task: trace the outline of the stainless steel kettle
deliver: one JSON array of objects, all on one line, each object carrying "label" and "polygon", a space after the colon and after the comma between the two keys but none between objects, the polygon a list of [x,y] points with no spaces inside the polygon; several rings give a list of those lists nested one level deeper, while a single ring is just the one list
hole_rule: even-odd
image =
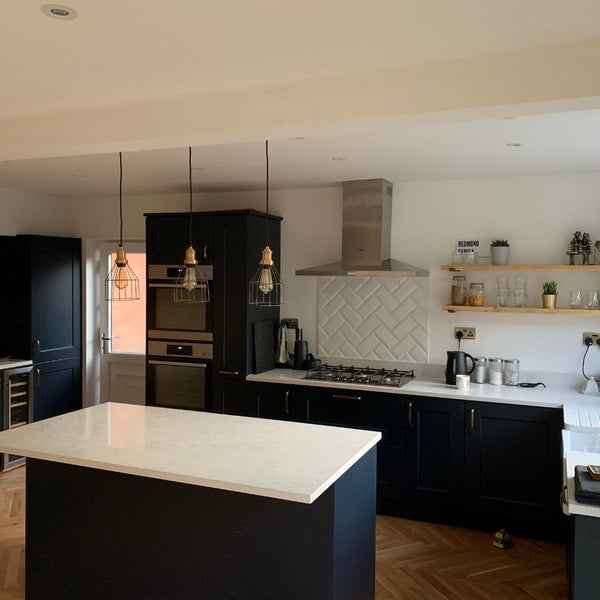
[{"label": "stainless steel kettle", "polygon": [[[456,374],[470,374],[474,368],[474,361],[471,355],[462,351],[447,351],[447,360],[445,372],[446,384],[452,385],[456,385]],[[467,358],[471,360],[471,368],[467,369]]]}]

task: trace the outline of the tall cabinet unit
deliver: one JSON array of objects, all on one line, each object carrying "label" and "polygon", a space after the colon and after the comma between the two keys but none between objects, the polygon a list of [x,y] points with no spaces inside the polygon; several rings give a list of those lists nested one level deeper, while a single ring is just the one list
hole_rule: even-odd
[{"label": "tall cabinet unit", "polygon": [[[249,209],[192,213],[192,235],[198,263],[213,265],[213,275],[211,304],[213,328],[213,358],[209,367],[210,389],[207,408],[215,412],[245,415],[247,410],[245,378],[255,370],[254,333],[254,322],[269,320],[275,325],[279,322],[279,307],[264,307],[250,306],[248,302],[249,281],[256,272],[267,238],[278,270],[280,263],[280,218]],[[182,265],[189,236],[189,213],[156,213],[146,215],[146,232],[147,264]]]},{"label": "tall cabinet unit", "polygon": [[245,377],[254,371],[253,358],[254,322],[270,320],[275,324],[279,321],[280,307],[258,307],[248,305],[249,281],[256,271],[267,237],[267,225],[269,242],[277,269],[280,265],[280,217],[267,216],[260,212],[249,210],[218,214],[215,219],[214,282],[214,320],[215,326],[214,349],[213,412],[246,415],[246,392]]},{"label": "tall cabinet unit", "polygon": [[5,355],[33,360],[33,417],[36,421],[82,408],[81,367],[81,239],[28,235],[19,235],[15,237],[1,237],[0,249],[9,260],[8,273],[13,283],[9,292],[5,293],[0,301],[4,314],[12,316],[2,322],[1,331],[0,352]]}]

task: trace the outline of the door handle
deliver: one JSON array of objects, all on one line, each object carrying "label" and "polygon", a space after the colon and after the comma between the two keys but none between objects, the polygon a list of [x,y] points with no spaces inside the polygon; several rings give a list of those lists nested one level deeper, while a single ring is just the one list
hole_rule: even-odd
[{"label": "door handle", "polygon": [[203,248],[203,256],[204,260],[207,260],[208,258],[208,245],[204,245]]},{"label": "door handle", "polygon": [[290,413],[289,406],[289,390],[286,390],[285,395],[285,413],[288,414]]},{"label": "door handle", "polygon": [[475,424],[475,409],[471,409],[470,414],[470,433],[472,433],[474,432]]},{"label": "door handle", "polygon": [[40,341],[41,340],[37,339],[33,341],[34,350],[34,354],[36,358],[39,358],[40,356]]},{"label": "door handle", "polygon": [[409,427],[412,427],[413,426],[412,417],[412,411],[413,403],[411,402],[409,402],[408,409],[408,423]]},{"label": "door handle", "polygon": [[34,387],[39,387],[41,382],[41,377],[40,370],[36,368],[34,370],[35,379],[34,383]]},{"label": "door handle", "polygon": [[239,375],[239,371],[228,371],[220,370],[219,373],[221,375],[231,375],[235,376]]},{"label": "door handle", "polygon": [[342,395],[334,394],[331,396],[335,399],[355,400],[361,401],[361,397],[359,396],[354,396]]},{"label": "door handle", "polygon": [[120,339],[121,336],[109,336],[104,332],[102,332],[100,339],[101,340],[101,344],[102,354],[106,354],[107,352],[107,346],[106,342],[108,342],[112,340],[113,339]]}]

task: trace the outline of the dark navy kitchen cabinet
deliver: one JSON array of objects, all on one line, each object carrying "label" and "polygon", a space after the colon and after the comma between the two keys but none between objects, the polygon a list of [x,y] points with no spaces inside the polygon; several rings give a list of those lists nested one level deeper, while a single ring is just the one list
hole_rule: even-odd
[{"label": "dark navy kitchen cabinet", "polygon": [[382,438],[377,447],[377,487],[378,505],[386,500],[399,498],[402,494],[402,422],[402,399],[394,394],[372,392],[364,388],[359,390],[349,389],[319,388],[311,386],[308,398],[308,420],[312,423],[367,429],[382,432]]},{"label": "dark navy kitchen cabinet", "polygon": [[244,383],[231,378],[221,377],[215,377],[213,385],[212,408],[213,412],[232,415],[247,416],[246,395],[246,389]]},{"label": "dark navy kitchen cabinet", "polygon": [[80,409],[82,405],[81,398],[81,360],[78,356],[74,358],[35,363],[33,371],[34,397],[33,419],[37,421]]},{"label": "dark navy kitchen cabinet", "polygon": [[[12,258],[6,263],[7,275],[12,282],[10,293],[3,294],[0,303],[4,317],[0,326],[0,351],[2,355],[33,360],[34,367],[34,420],[49,417],[82,407],[81,368],[81,346],[82,332],[81,309],[81,239],[30,235],[19,235],[14,237],[5,236],[0,239],[0,247],[3,255]],[[55,385],[55,379],[45,374],[58,372],[63,367],[68,374],[59,385]]]},{"label": "dark navy kitchen cabinet", "polygon": [[[269,244],[274,253],[273,257],[279,271],[280,253],[280,218],[265,215],[255,211],[233,211],[215,214],[214,275],[214,325],[213,382],[215,411],[224,401],[218,390],[224,390],[233,382],[239,382],[239,392],[244,396],[246,375],[253,372],[254,342],[253,322],[271,320],[275,326],[279,321],[279,307],[268,307],[250,306],[248,302],[249,281],[257,270],[262,251],[266,244],[267,224],[269,228]],[[245,404],[245,396],[238,400]]]},{"label": "dark navy kitchen cabinet", "polygon": [[306,386],[296,386],[280,384],[266,384],[258,382],[247,382],[247,414],[254,417],[303,422],[307,422],[307,413],[308,397],[310,397],[310,388]]},{"label": "dark navy kitchen cabinet", "polygon": [[488,515],[498,515],[497,522],[500,527],[510,528],[513,520],[518,528],[522,523],[531,525],[540,524],[550,530],[555,527],[560,528],[564,525],[559,503],[562,484],[561,441],[561,431],[563,424],[562,410],[558,409],[485,402],[465,402],[465,507],[469,510],[482,512]]},{"label": "dark navy kitchen cabinet", "polygon": [[438,505],[459,507],[462,503],[463,493],[464,437],[464,403],[459,400],[429,397],[416,397],[404,396],[403,400],[405,413],[403,474],[404,480],[404,498],[409,502],[423,502]]},{"label": "dark navy kitchen cabinet", "polygon": [[[146,214],[146,257],[148,265],[182,265],[185,257],[185,253],[189,245],[189,235],[190,223],[189,214],[179,213]],[[213,256],[213,216],[197,213],[192,214],[192,244],[196,252],[196,258],[199,264],[212,264]]]}]

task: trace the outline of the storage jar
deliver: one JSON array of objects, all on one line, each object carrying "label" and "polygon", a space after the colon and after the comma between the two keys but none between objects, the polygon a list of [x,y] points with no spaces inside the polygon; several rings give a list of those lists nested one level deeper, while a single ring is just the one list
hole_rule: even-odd
[{"label": "storage jar", "polygon": [[451,297],[451,305],[463,306],[467,304],[467,295],[466,276],[453,276],[452,280]]},{"label": "storage jar", "polygon": [[471,283],[469,286],[468,301],[470,306],[484,306],[484,283]]},{"label": "storage jar", "polygon": [[505,385],[516,386],[519,382],[519,359],[504,359],[504,372],[503,381]]},{"label": "storage jar", "polygon": [[485,383],[487,374],[487,359],[484,357],[474,357],[474,368],[472,372],[472,381],[475,383]]},{"label": "storage jar", "polygon": [[488,375],[489,383],[493,385],[503,385],[503,359],[495,357],[493,358],[489,358]]}]

